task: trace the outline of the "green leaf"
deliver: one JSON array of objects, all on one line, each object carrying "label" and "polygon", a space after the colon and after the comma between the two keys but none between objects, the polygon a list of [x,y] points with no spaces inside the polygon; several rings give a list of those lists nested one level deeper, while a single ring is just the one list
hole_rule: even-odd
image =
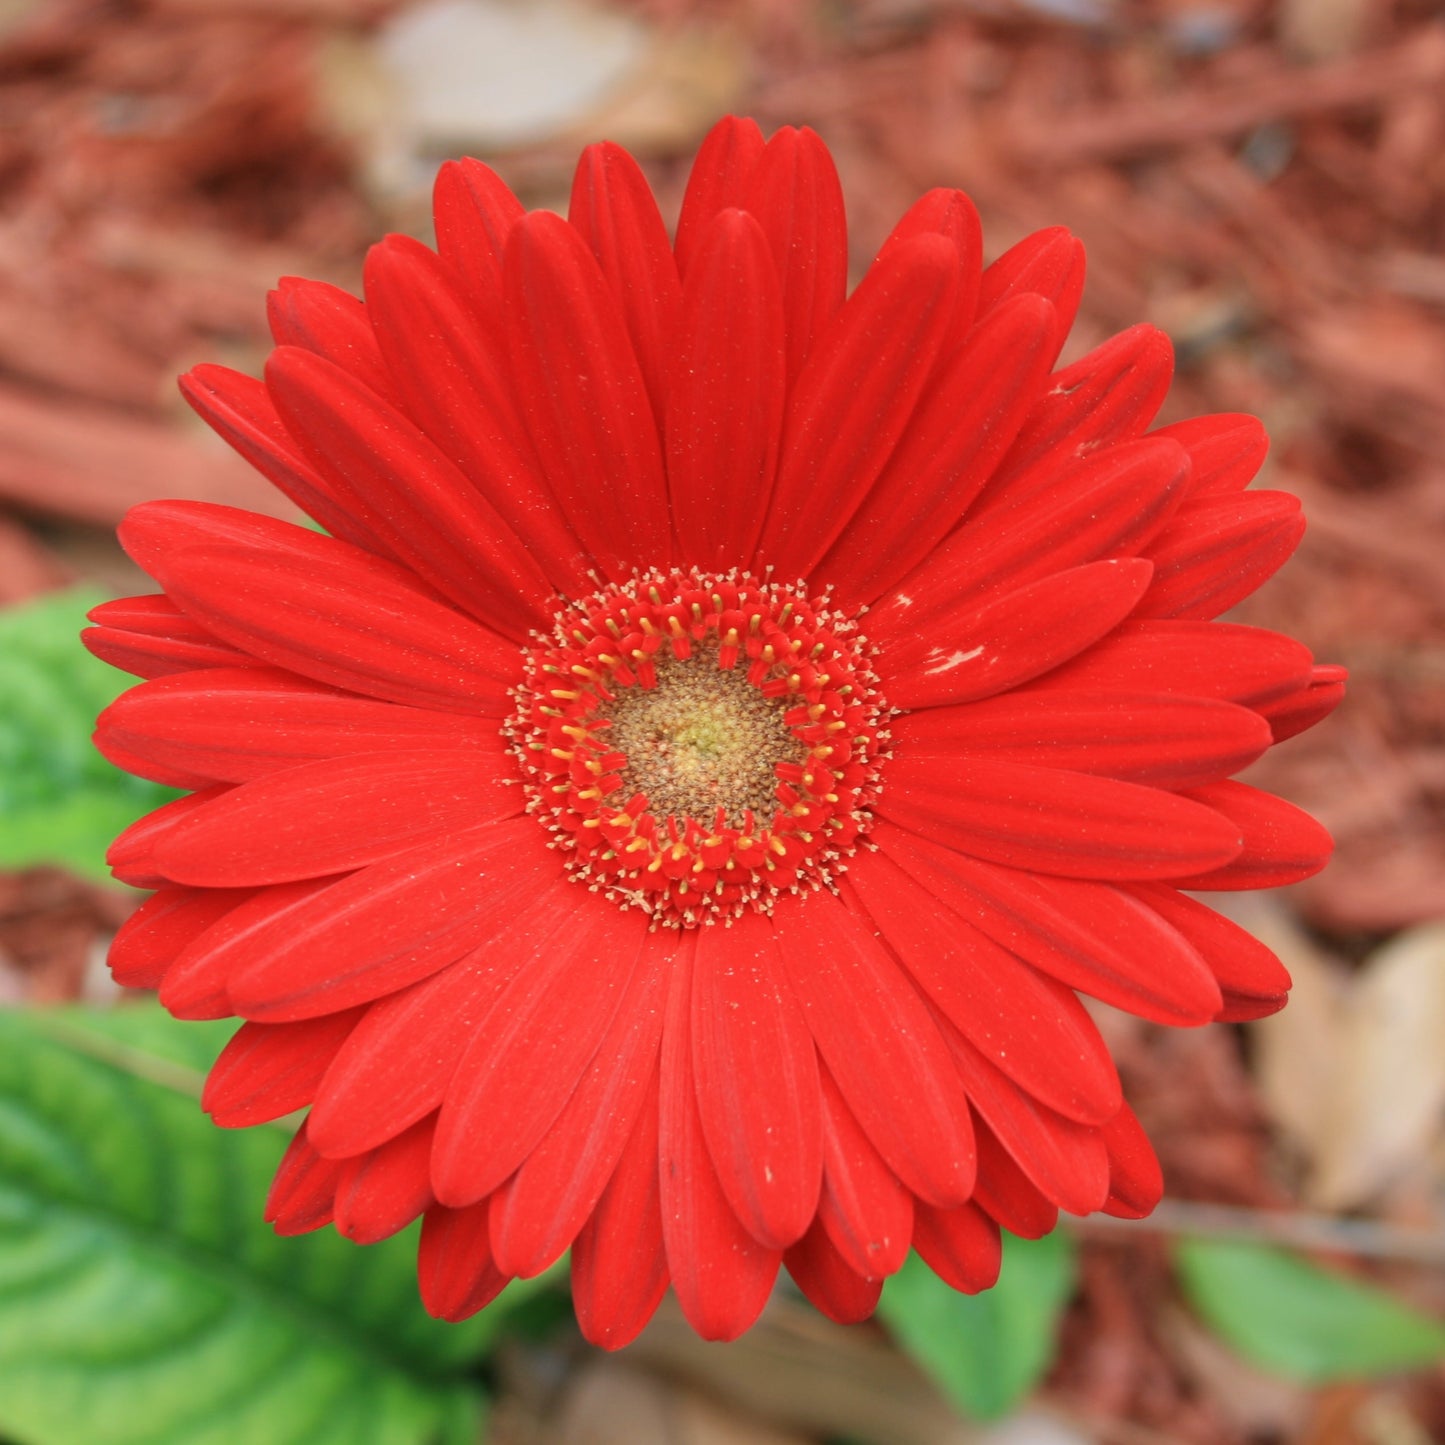
[{"label": "green leaf", "polygon": [[1176,1244],[1175,1261],[1186,1298],[1211,1327],[1243,1356],[1261,1367],[1306,1382],[1373,1376],[1427,1366],[1445,1358],[1445,1326],[1373,1286],[1318,1267],[1293,1254],[1261,1243],[1192,1239]]},{"label": "green leaf", "polygon": [[977,1419],[991,1419],[1009,1413],[1034,1386],[1053,1360],[1059,1319],[1075,1288],[1076,1262],[1072,1242],[1059,1231],[1038,1241],[1028,1241],[1005,1234],[1001,1277],[995,1288],[973,1296],[959,1294],[938,1279],[916,1255],[910,1255],[901,1271],[887,1281],[879,1308],[880,1315],[903,1349],[915,1359],[963,1412]]},{"label": "green leaf", "polygon": [[21,606],[0,609],[0,818],[0,868],[56,862],[93,877],[107,878],[103,853],[114,835],[144,813],[178,795],[174,791],[121,772],[100,755],[89,740],[96,715],[134,680],[89,655],[77,640],[87,610],[104,598],[87,588],[53,593]]},{"label": "green leaf", "polygon": [[32,1445],[464,1445],[479,1438],[482,1397],[458,1372],[496,1329],[495,1317],[458,1328],[426,1317],[415,1292],[414,1232],[367,1250],[328,1231],[298,1239],[279,1239],[261,1219],[263,1197],[287,1138],[279,1127],[223,1132],[200,1114],[197,1099],[203,1075],[230,1026],[177,1024],[154,1007],[0,1013],[0,1432]]}]

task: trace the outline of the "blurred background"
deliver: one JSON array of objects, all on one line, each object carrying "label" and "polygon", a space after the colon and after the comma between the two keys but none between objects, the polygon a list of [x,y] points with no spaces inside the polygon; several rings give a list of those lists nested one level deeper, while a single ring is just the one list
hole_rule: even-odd
[{"label": "blurred background", "polygon": [[[1445,419],[1445,6],[1422,0],[213,0],[0,0],[0,1004],[0,1439],[20,1445],[470,1441],[515,1445],[1167,1445],[1427,1445],[1445,1432]],[[1152,1222],[1070,1221],[1053,1240],[1011,1243],[998,1291],[965,1301],[908,1272],[887,1290],[879,1324],[834,1328],[783,1290],[743,1343],[699,1346],[668,1306],[640,1342],[613,1358],[582,1347],[556,1282],[508,1295],[474,1328],[429,1327],[412,1300],[407,1242],[363,1252],[330,1237],[282,1244],[258,1223],[267,1177],[285,1138],[219,1135],[196,1112],[197,1081],[227,1031],[173,1029],[108,981],[105,943],[139,898],[102,880],[107,837],[168,794],[113,772],[88,749],[90,718],[127,680],[79,654],[73,639],[87,605],[148,586],[110,536],[128,505],[157,495],[201,498],[286,515],[286,504],[188,414],[173,377],[203,359],[258,371],[266,352],[264,291],[286,273],[359,288],[364,247],[388,229],[429,237],[428,188],[439,161],[461,153],[487,158],[530,205],[564,209],[578,146],[611,137],[639,156],[671,222],[697,141],[725,111],[817,128],[838,159],[857,272],[914,197],[938,184],[966,188],[983,214],[988,257],[1040,226],[1065,223],[1087,243],[1089,283],[1067,362],[1129,323],[1152,320],[1174,338],[1180,373],[1163,419],[1234,409],[1262,415],[1274,440],[1262,483],[1301,495],[1311,528],[1295,561],[1235,616],[1292,633],[1354,676],[1341,714],[1257,764],[1251,779],[1306,807],[1335,831],[1339,853],[1324,876],[1282,893],[1221,901],[1283,956],[1297,983],[1289,1010],[1262,1024],[1173,1033],[1111,1015],[1103,1020],[1130,1095],[1162,1156],[1170,1195]]]}]

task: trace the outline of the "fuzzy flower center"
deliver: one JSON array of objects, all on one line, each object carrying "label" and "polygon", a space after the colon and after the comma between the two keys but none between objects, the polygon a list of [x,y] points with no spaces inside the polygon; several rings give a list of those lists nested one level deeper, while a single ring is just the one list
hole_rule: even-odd
[{"label": "fuzzy flower center", "polygon": [[554,834],[574,876],[670,926],[694,926],[732,917],[750,906],[767,911],[785,894],[829,884],[832,869],[869,827],[869,805],[878,790],[879,725],[887,715],[855,625],[819,598],[746,576],[665,573],[608,589],[558,615],[555,644],[530,649],[511,738],[526,779],[530,808]]}]

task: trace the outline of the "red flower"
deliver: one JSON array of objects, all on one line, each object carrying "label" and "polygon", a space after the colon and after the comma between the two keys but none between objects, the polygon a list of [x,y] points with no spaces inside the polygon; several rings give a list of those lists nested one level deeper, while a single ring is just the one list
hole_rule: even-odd
[{"label": "red flower", "polygon": [[1269,951],[1181,890],[1273,887],[1322,867],[1330,841],[1310,818],[1228,777],[1335,705],[1343,679],[1285,636],[1212,621],[1281,565],[1303,530],[1293,497],[1246,489],[1266,446],[1253,418],[1216,415],[1147,432],[1171,377],[1167,339],[1143,325],[1054,371],[1082,287],[1082,248],[1062,229],[1034,234],[983,270],[977,215],[961,192],[932,191],[906,214],[849,298],[842,194],[818,137],[727,120],[704,143],[672,247],[637,165],[610,144],[583,153],[568,220],[524,208],[475,160],[444,166],[436,188],[437,251],[391,236],[368,256],[365,305],[326,284],[289,280],[271,297],[275,350],[263,382],[205,365],[182,382],[200,415],[332,535],[209,504],[164,502],[137,507],[121,528],[126,548],[165,591],[98,608],[91,649],[145,679],[102,716],[99,746],[131,771],[194,791],[127,830],[110,855],[119,878],[157,891],[116,939],[113,969],[184,1017],[246,1020],[210,1075],[204,1106],[226,1127],[311,1109],[277,1176],[267,1213],[283,1233],[324,1225],[373,1241],[424,1215],[419,1271],[427,1307],[458,1319],[571,1248],[575,1305],[588,1338],[616,1347],[641,1329],[669,1281],[699,1332],[730,1338],[752,1323],[782,1265],[828,1315],[861,1319],[911,1245],[955,1288],[978,1291],[996,1277],[1000,1227],[1035,1237],[1066,1211],[1144,1215],[1160,1195],[1160,1173],[1078,991],[1165,1024],[1256,1018],[1282,1006],[1289,979]]}]

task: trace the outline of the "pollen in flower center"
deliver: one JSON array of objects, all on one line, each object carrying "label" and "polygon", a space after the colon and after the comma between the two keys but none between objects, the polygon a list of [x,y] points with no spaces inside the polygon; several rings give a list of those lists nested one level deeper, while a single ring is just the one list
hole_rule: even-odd
[{"label": "pollen in flower center", "polygon": [[650,811],[659,816],[710,819],[722,808],[725,826],[743,828],[746,813],[767,815],[776,805],[778,763],[802,764],[808,752],[784,722],[785,698],[765,696],[740,670],[720,668],[716,644],[695,647],[691,656],[681,661],[668,650],[655,662],[656,686],[623,688],[599,712],[611,725],[608,742],[628,759],[620,771],[622,796],[646,795]]},{"label": "pollen in flower center", "polygon": [[783,894],[830,884],[833,868],[867,830],[879,783],[880,727],[888,715],[854,622],[801,591],[739,575],[659,573],[606,590],[558,615],[555,643],[528,650],[517,716],[508,729],[529,790],[528,806],[554,834],[574,877],[672,926],[689,927],[729,918],[750,907],[768,911]]}]

